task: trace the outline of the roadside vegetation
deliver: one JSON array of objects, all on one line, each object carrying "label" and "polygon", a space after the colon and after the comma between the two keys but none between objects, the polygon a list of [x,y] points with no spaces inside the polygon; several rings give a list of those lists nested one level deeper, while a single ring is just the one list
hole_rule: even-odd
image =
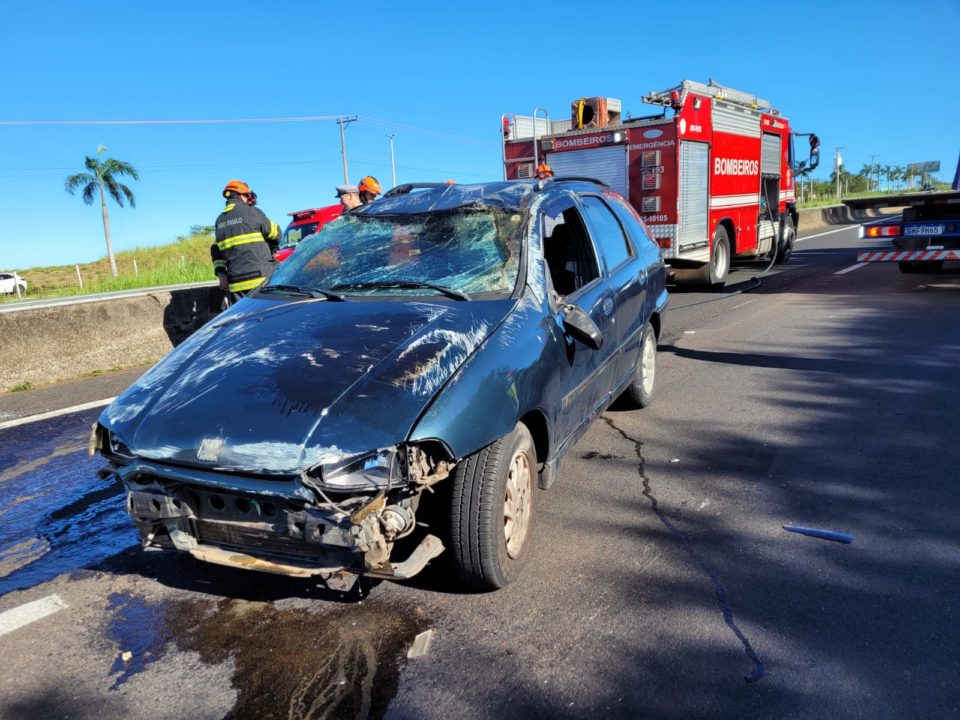
[{"label": "roadside vegetation", "polygon": [[[113,277],[109,259],[104,257],[90,263],[29,268],[17,272],[30,283],[24,299],[34,299],[115,291],[175,284],[214,281],[209,248],[213,241],[212,226],[193,226],[188,234],[167,245],[141,248],[120,252],[115,255],[117,275]],[[17,301],[16,295],[0,296],[0,302]],[[76,277],[78,267],[83,284],[82,290]]]},{"label": "roadside vegetation", "polygon": [[842,200],[873,197],[926,190],[947,190],[950,186],[927,175],[923,176],[899,166],[883,166],[879,164],[865,164],[859,173],[853,174],[841,166],[839,176],[835,169],[826,180],[806,177],[798,179],[796,193],[799,208],[821,207],[840,204]]}]

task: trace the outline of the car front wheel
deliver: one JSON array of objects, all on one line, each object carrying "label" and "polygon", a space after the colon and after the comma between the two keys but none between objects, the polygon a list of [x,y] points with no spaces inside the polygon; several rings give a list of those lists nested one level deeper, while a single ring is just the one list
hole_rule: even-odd
[{"label": "car front wheel", "polygon": [[526,562],[533,522],[534,496],[536,485],[536,453],[531,435],[523,424],[518,423],[509,434],[461,461],[453,473],[450,549],[459,577],[467,583],[485,589],[500,589],[515,580]]}]

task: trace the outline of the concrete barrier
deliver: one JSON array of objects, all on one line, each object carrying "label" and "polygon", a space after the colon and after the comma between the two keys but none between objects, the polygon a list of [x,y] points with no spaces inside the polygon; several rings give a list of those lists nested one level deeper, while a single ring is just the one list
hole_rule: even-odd
[{"label": "concrete barrier", "polygon": [[798,229],[802,232],[814,231],[833,226],[867,221],[898,213],[903,208],[852,209],[844,205],[803,209],[799,210]]},{"label": "concrete barrier", "polygon": [[0,314],[0,393],[24,383],[40,385],[124,367],[154,363],[217,313],[221,297],[217,287],[201,287],[151,293],[142,296],[28,309]]}]

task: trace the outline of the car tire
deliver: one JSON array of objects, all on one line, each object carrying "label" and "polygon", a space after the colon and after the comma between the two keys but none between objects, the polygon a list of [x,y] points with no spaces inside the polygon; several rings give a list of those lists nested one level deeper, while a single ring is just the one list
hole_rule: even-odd
[{"label": "car tire", "polygon": [[482,589],[502,588],[515,580],[526,563],[533,522],[534,496],[537,485],[536,453],[530,432],[519,422],[510,433],[457,464],[452,480],[450,527],[450,549],[457,573],[464,582]]},{"label": "car tire", "polygon": [[919,274],[926,273],[930,274],[939,273],[942,269],[943,265],[943,261],[930,261],[926,262],[904,261],[898,263],[900,271],[905,274]]},{"label": "car tire", "polygon": [[710,260],[698,271],[699,276],[698,282],[709,286],[715,290],[722,288],[729,272],[731,260],[730,243],[726,228],[719,224],[715,232]]},{"label": "car tire", "polygon": [[646,408],[653,401],[656,370],[657,337],[652,326],[648,321],[645,325],[641,334],[640,353],[633,378],[625,393],[633,405],[639,408]]},{"label": "car tire", "polygon": [[792,216],[787,214],[784,219],[780,241],[778,242],[777,249],[776,263],[785,263],[789,261],[792,255],[796,238],[796,232]]}]

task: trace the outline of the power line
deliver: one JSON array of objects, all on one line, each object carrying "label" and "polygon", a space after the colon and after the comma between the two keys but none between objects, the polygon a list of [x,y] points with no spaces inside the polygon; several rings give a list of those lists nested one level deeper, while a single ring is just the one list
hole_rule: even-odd
[{"label": "power line", "polygon": [[316,116],[256,118],[222,119],[167,119],[145,120],[0,120],[0,125],[7,126],[66,126],[89,125],[203,125],[252,123],[280,123],[325,121],[336,120],[339,116]]},{"label": "power line", "polygon": [[[132,125],[204,125],[286,123],[336,121],[343,117],[339,115],[213,119],[150,119],[128,120],[0,120],[0,126],[109,126]],[[358,123],[375,127],[445,139],[456,142],[480,145],[487,145],[491,142],[430,129],[367,116],[355,116]]]}]

